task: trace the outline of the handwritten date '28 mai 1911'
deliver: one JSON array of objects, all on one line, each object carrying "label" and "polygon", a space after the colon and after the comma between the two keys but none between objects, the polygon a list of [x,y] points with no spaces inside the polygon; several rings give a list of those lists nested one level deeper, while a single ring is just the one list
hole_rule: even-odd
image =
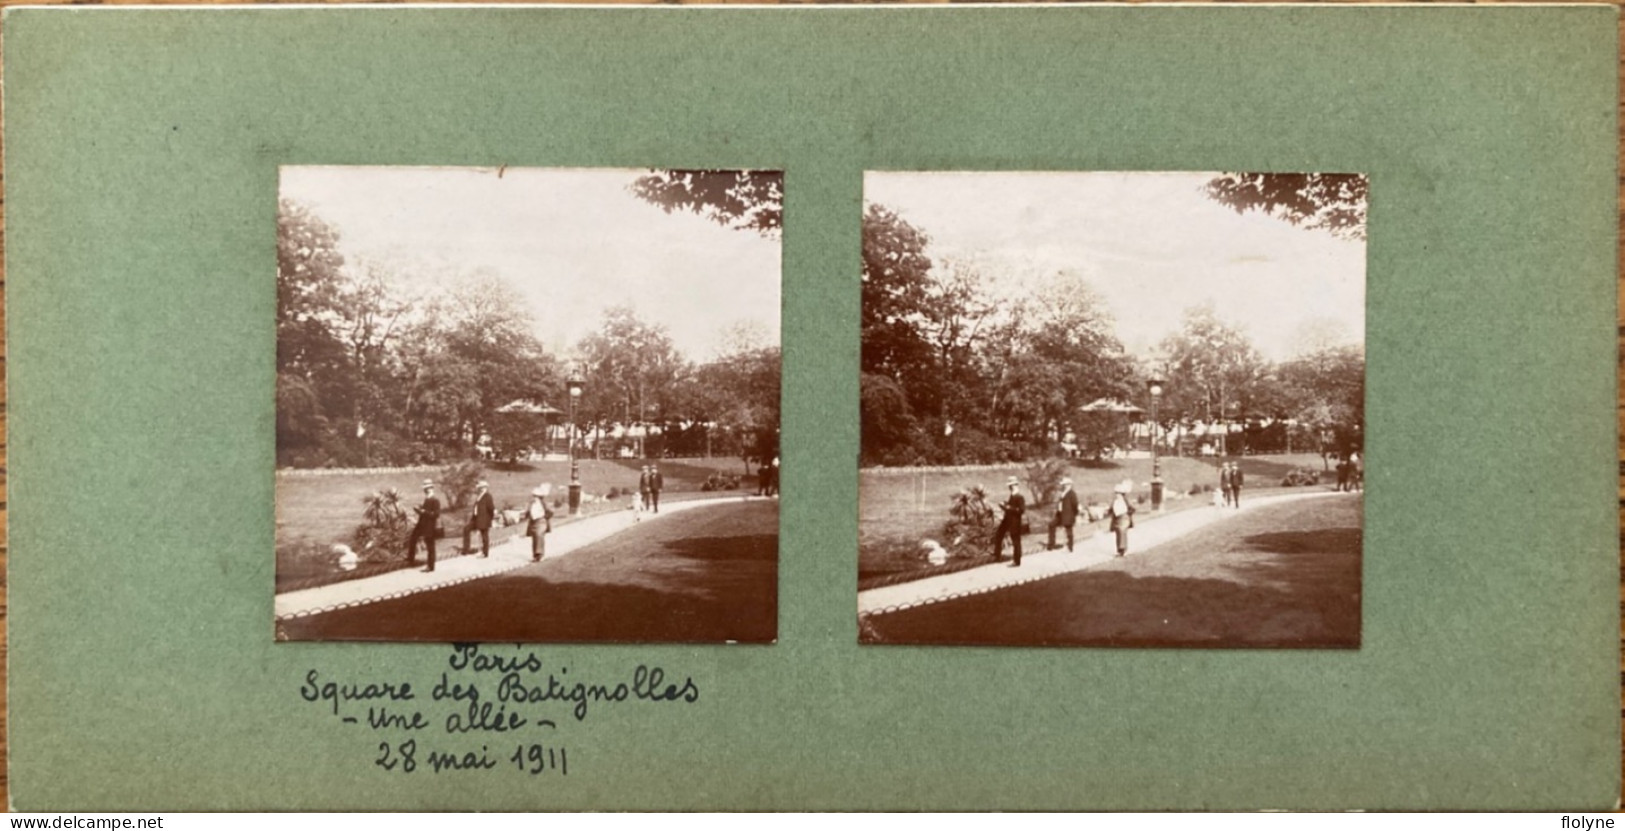
[{"label": "handwritten date '28 mai 1911'", "polygon": [[[388,742],[380,742],[374,764],[386,771],[413,773],[420,768],[433,773],[469,770],[488,770],[497,767],[501,762],[491,754],[489,745],[482,745],[479,751],[451,752],[440,750],[430,751],[420,763],[418,756],[419,747],[415,739],[393,745]],[[536,744],[521,744],[505,759],[520,771],[534,775],[555,772],[562,776],[568,775],[568,748]]]}]

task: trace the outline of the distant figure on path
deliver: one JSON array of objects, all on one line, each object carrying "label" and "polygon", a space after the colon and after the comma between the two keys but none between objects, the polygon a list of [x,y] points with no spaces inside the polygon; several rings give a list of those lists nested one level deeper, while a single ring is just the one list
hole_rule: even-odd
[{"label": "distant figure on path", "polygon": [[649,465],[644,465],[641,470],[639,482],[639,490],[642,506],[645,511],[649,510],[651,506],[651,494],[652,484],[651,469]]},{"label": "distant figure on path", "polygon": [[545,553],[545,535],[551,531],[550,522],[553,512],[547,504],[546,499],[550,492],[550,485],[544,483],[533,490],[531,502],[524,516],[527,522],[526,535],[532,539],[532,562],[541,560]]},{"label": "distant figure on path", "polygon": [[1134,527],[1133,516],[1135,509],[1127,498],[1132,486],[1126,480],[1114,487],[1114,495],[1107,511],[1107,516],[1110,520],[1110,528],[1115,533],[1117,557],[1125,557],[1128,546],[1128,531]]},{"label": "distant figure on path", "polygon": [[1234,503],[1234,485],[1232,473],[1232,465],[1228,462],[1221,462],[1219,475],[1220,479],[1220,487],[1223,497],[1223,503],[1226,507]]},{"label": "distant figure on path", "polygon": [[427,566],[422,571],[431,572],[435,571],[436,555],[436,536],[440,511],[440,503],[434,492],[434,482],[425,479],[421,486],[425,495],[423,500],[419,505],[414,507],[417,517],[415,525],[407,541],[407,558],[410,564],[415,562],[417,544],[420,539],[425,543],[427,552]]},{"label": "distant figure on path", "polygon": [[478,530],[481,540],[481,557],[488,557],[490,549],[490,532],[495,514],[494,501],[488,491],[489,487],[488,482],[481,480],[476,485],[476,498],[472,510],[463,530],[462,545],[462,553],[467,554],[472,553],[470,545],[472,531]]},{"label": "distant figure on path", "polygon": [[758,468],[757,472],[758,482],[758,496],[772,496],[778,493],[779,460],[776,456],[769,462],[764,461]]},{"label": "distant figure on path", "polygon": [[1004,539],[1008,536],[1013,541],[1013,567],[1020,567],[1022,548],[1022,528],[1025,505],[1025,499],[1019,492],[1019,480],[1013,475],[1006,480],[1009,496],[1000,505],[1003,515],[995,534],[993,560],[1001,560]]},{"label": "distant figure on path", "polygon": [[1349,490],[1350,469],[1351,465],[1347,456],[1341,456],[1336,469],[1337,473],[1337,482],[1336,491],[1343,492]]},{"label": "distant figure on path", "polygon": [[1244,475],[1238,463],[1232,463],[1231,483],[1234,506],[1239,509],[1240,505],[1241,494],[1244,482]]},{"label": "distant figure on path", "polygon": [[1352,490],[1363,492],[1363,461],[1358,451],[1352,453],[1350,457],[1351,479]]},{"label": "distant figure on path", "polygon": [[651,465],[650,482],[650,505],[654,513],[659,514],[659,507],[660,493],[663,487],[663,477],[657,465]]},{"label": "distant figure on path", "polygon": [[1066,532],[1067,548],[1069,552],[1074,551],[1074,527],[1079,511],[1078,497],[1072,487],[1073,483],[1070,478],[1063,478],[1060,483],[1062,490],[1056,509],[1049,526],[1046,550],[1054,550],[1056,546],[1056,527],[1064,527]]}]

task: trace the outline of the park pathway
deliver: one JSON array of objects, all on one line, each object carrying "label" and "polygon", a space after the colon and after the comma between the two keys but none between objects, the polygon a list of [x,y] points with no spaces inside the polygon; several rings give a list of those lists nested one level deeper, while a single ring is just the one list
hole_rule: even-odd
[{"label": "park pathway", "polygon": [[[275,598],[275,617],[278,621],[297,618],[443,588],[512,571],[532,563],[529,537],[519,535],[503,543],[493,545],[489,558],[469,555],[448,557],[437,562],[435,571],[427,573],[415,568],[407,568],[379,575],[278,594]],[[634,526],[635,518],[632,510],[621,510],[556,524],[556,530],[548,535],[545,560],[553,560]],[[764,500],[772,497],[732,496],[730,497],[675,500],[662,504],[659,514],[644,513],[642,522],[657,522],[672,514],[712,506]],[[447,536],[442,545],[460,541]]]},{"label": "park pathway", "polygon": [[[1115,536],[1108,530],[1104,530],[1078,541],[1072,553],[1065,550],[1024,552],[1021,568],[1012,567],[1008,560],[939,576],[858,592],[858,609],[860,616],[881,614],[1027,583],[1088,568],[1116,557]],[[1316,491],[1248,499],[1244,494],[1241,508],[1200,507],[1152,518],[1137,516],[1136,526],[1130,533],[1129,557],[1213,523],[1262,508],[1299,500],[1358,495],[1333,491]]]}]

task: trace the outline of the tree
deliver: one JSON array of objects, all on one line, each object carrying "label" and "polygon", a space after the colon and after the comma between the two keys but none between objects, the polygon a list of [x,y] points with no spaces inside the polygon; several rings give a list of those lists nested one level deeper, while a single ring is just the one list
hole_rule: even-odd
[{"label": "tree", "polygon": [[637,197],[660,207],[668,213],[679,211],[692,212],[728,228],[753,230],[767,237],[778,238],[782,227],[783,207],[783,173],[778,171],[713,170],[656,170],[635,180],[629,188]]},{"label": "tree", "polygon": [[401,418],[401,430],[414,439],[439,444],[464,455],[480,438],[498,433],[497,410],[519,399],[541,404],[563,395],[563,386],[556,359],[546,353],[534,335],[532,318],[512,287],[490,272],[478,272],[456,279],[447,291],[430,298],[416,318],[402,328],[393,343],[394,387],[397,391],[389,402]]},{"label": "tree", "polygon": [[890,376],[877,373],[861,373],[860,378],[860,454],[865,464],[913,464],[916,460],[910,455],[918,437],[918,427],[902,386]]},{"label": "tree", "polygon": [[1365,366],[1363,350],[1355,345],[1327,346],[1282,364],[1278,372],[1284,388],[1283,395],[1291,402],[1292,418],[1312,432],[1326,469],[1330,469],[1329,457],[1360,449],[1364,428]]},{"label": "tree", "polygon": [[980,424],[986,421],[986,411],[991,403],[988,399],[980,354],[998,322],[1002,305],[987,291],[991,281],[987,268],[968,261],[956,260],[939,263],[932,271],[934,277],[923,305],[921,329],[932,350],[933,372],[938,390],[936,414],[947,430],[953,424]]},{"label": "tree", "polygon": [[593,422],[606,427],[614,423],[644,425],[652,421],[663,421],[672,411],[677,383],[687,369],[665,328],[642,322],[630,306],[617,306],[606,310],[600,330],[585,337],[576,349],[591,381],[584,393],[581,407]]},{"label": "tree", "polygon": [[[709,363],[696,366],[680,380],[673,398],[673,414],[663,428],[663,433],[678,433],[685,430],[695,430],[689,452],[733,453],[747,459],[767,460],[777,454],[777,442],[780,426],[781,355],[778,347],[741,348]],[[723,443],[713,443],[712,429],[727,440]]]},{"label": "tree", "polygon": [[1211,303],[1186,309],[1182,330],[1166,338],[1161,347],[1168,375],[1159,415],[1165,427],[1182,422],[1196,421],[1221,427],[1220,453],[1229,454],[1227,433],[1233,417],[1250,415],[1245,408],[1266,370],[1264,361],[1242,331],[1218,318]]},{"label": "tree", "polygon": [[911,404],[927,412],[935,412],[938,390],[933,367],[932,352],[925,329],[930,324],[933,284],[929,274],[933,262],[923,253],[930,237],[884,206],[871,203],[864,216],[862,234],[861,309],[860,319],[861,371],[888,376],[899,383]]},{"label": "tree", "polygon": [[320,364],[333,360],[336,354],[336,344],[327,325],[337,313],[344,260],[337,250],[338,231],[302,204],[288,199],[281,199],[278,206],[277,227],[277,334],[279,371],[294,371],[307,374]]},{"label": "tree", "polygon": [[1209,181],[1204,189],[1208,196],[1241,214],[1257,210],[1300,227],[1325,230],[1339,238],[1365,240],[1369,180],[1362,174],[1316,173],[1225,173]]},{"label": "tree", "polygon": [[339,232],[300,203],[285,199],[279,201],[277,221],[277,279],[276,354],[277,444],[280,455],[321,445],[331,431],[329,422],[330,406],[347,373],[347,358],[344,346],[329,327],[339,316],[339,297],[343,280],[343,257],[337,251]]},{"label": "tree", "polygon": [[1048,276],[1039,285],[1026,321],[1030,350],[1041,361],[1059,370],[1057,398],[1045,415],[1056,440],[1067,432],[1080,433],[1084,427],[1081,408],[1101,398],[1127,398],[1133,394],[1135,367],[1114,332],[1115,326],[1101,297],[1079,273],[1065,269]]},{"label": "tree", "polygon": [[357,433],[380,426],[396,428],[399,420],[390,398],[394,380],[389,348],[403,318],[412,306],[397,294],[388,275],[379,264],[368,263],[360,266],[359,273],[342,282],[335,298],[336,315],[329,330],[345,346],[347,375],[344,397],[348,399],[348,411]]}]

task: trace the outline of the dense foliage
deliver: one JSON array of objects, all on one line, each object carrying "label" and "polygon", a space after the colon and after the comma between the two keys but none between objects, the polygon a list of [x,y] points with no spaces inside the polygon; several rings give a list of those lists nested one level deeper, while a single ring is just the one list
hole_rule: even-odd
[{"label": "dense foliage", "polygon": [[[566,420],[570,401],[565,382],[573,363],[585,381],[578,412],[582,445],[603,456],[619,452],[624,444],[646,455],[724,453],[761,458],[776,455],[779,414],[779,349],[736,337],[736,349],[712,361],[694,364],[678,352],[664,330],[641,321],[627,308],[610,308],[599,328],[563,357],[544,349],[518,291],[487,271],[414,275],[374,263],[347,263],[339,251],[339,231],[301,204],[286,199],[279,204],[276,417],[278,465],[298,467],[360,467],[447,463],[483,456],[504,461],[547,446]],[[406,287],[428,282],[441,288],[416,294]]]},{"label": "dense foliage", "polygon": [[[1024,461],[1066,454],[1095,458],[1130,441],[1130,424],[1149,422],[1151,378],[1163,381],[1155,418],[1173,453],[1193,452],[1200,442],[1223,454],[1317,450],[1327,458],[1358,449],[1364,437],[1364,349],[1325,321],[1307,320],[1295,356],[1278,364],[1265,360],[1243,331],[1206,304],[1184,307],[1182,323],[1144,362],[1127,355],[1102,302],[1083,276],[1067,269],[1041,275],[1006,263],[932,259],[929,234],[883,204],[869,204],[863,218],[860,408],[862,464],[873,465],[975,464]],[[1207,184],[1208,196],[1240,212],[1258,210],[1302,227],[1353,239],[1364,236],[1366,181],[1361,176],[1333,174],[1223,174]],[[1181,313],[1175,298],[1169,316]]]}]

